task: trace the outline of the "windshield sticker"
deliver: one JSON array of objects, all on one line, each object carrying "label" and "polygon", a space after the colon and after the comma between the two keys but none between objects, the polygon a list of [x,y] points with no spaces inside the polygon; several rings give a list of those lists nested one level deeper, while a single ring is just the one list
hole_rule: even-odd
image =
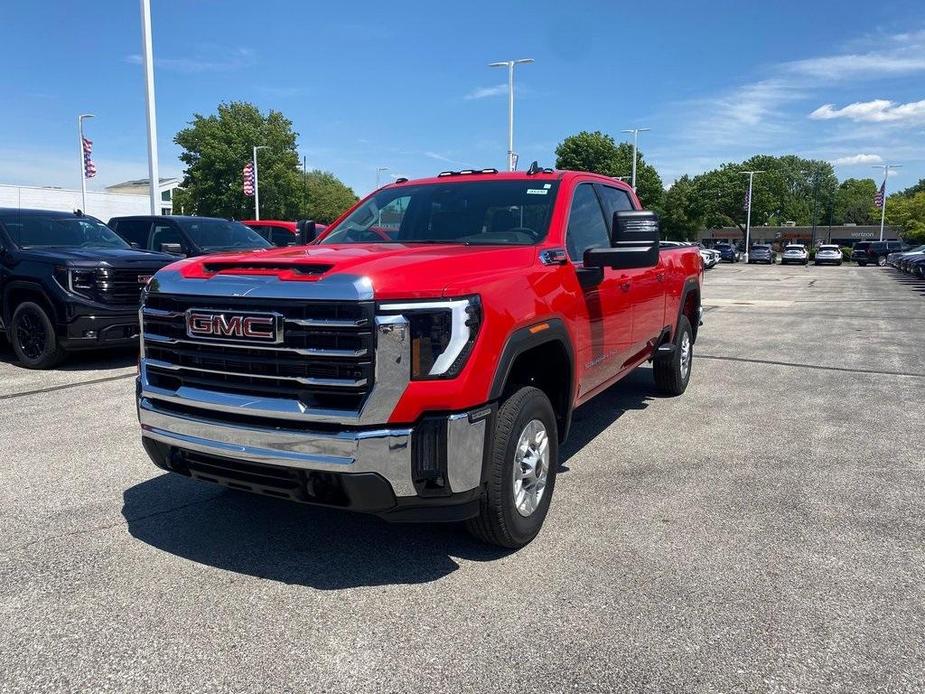
[{"label": "windshield sticker", "polygon": [[553,186],[552,185],[548,183],[543,186],[545,189],[549,189]]},{"label": "windshield sticker", "polygon": [[527,189],[526,193],[528,194],[539,195],[545,195],[549,192],[548,189]]}]

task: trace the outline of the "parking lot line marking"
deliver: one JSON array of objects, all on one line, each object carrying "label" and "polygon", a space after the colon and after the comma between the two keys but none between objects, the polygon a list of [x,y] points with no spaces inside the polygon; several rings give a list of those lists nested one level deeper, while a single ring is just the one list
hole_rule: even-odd
[{"label": "parking lot line marking", "polygon": [[845,367],[802,364],[798,363],[735,357],[695,354],[698,358],[714,360],[733,361],[740,362],[814,369],[818,370],[893,376],[901,376],[917,378],[925,378],[925,373],[887,371],[868,369],[858,369]]},{"label": "parking lot line marking", "polygon": [[132,373],[78,382],[21,392],[0,395],[0,400],[4,400],[27,396],[29,395],[40,394],[78,387],[80,386],[89,385],[136,377],[136,373]]}]

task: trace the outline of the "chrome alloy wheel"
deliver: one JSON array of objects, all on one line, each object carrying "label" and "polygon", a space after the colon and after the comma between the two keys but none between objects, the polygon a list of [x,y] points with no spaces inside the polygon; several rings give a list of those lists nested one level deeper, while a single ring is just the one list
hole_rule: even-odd
[{"label": "chrome alloy wheel", "polygon": [[680,368],[682,380],[687,380],[690,369],[692,353],[690,335],[686,330],[682,337],[680,349]]},{"label": "chrome alloy wheel", "polygon": [[515,507],[521,516],[528,517],[539,507],[545,491],[549,467],[549,443],[546,427],[540,420],[534,419],[527,423],[520,435],[514,454],[513,479],[513,494]]}]

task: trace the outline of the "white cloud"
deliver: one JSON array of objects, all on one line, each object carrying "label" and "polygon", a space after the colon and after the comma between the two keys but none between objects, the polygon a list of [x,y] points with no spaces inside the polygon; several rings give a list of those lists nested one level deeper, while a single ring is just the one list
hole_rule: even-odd
[{"label": "white cloud", "polygon": [[508,85],[503,83],[497,85],[486,87],[480,87],[466,94],[464,98],[470,100],[480,99],[498,96],[507,94],[508,90]]},{"label": "white cloud", "polygon": [[463,163],[461,162],[440,154],[436,152],[431,151],[427,151],[423,153],[425,157],[446,163],[460,165]]},{"label": "white cloud", "polygon": [[882,77],[907,75],[925,71],[925,31],[886,36],[868,40],[868,51],[815,57],[790,62],[783,65],[785,72],[800,77],[815,79],[830,82],[835,82]]},{"label": "white cloud", "polygon": [[880,123],[925,120],[925,100],[903,104],[883,99],[864,102],[856,102],[839,109],[832,104],[825,104],[809,114],[809,118],[816,120],[827,120],[845,118],[855,122],[876,122]]},{"label": "white cloud", "polygon": [[880,164],[883,160],[881,156],[876,154],[862,154],[839,157],[831,161],[832,164],[836,166],[848,166],[870,164]]},{"label": "white cloud", "polygon": [[[190,57],[173,57],[163,58],[155,57],[155,66],[162,69],[189,74],[209,72],[231,71],[254,65],[256,61],[255,52],[251,49],[241,47],[233,50],[219,49],[210,52],[219,53],[219,57],[206,57],[202,56]],[[143,58],[138,54],[132,54],[125,57],[126,62],[134,64],[141,64]]]}]

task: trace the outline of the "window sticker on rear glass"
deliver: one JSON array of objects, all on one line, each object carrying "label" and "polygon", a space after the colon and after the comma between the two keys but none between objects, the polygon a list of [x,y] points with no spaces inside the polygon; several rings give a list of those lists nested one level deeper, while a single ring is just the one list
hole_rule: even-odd
[{"label": "window sticker on rear glass", "polygon": [[527,189],[526,193],[528,194],[539,195],[545,195],[548,193],[548,189]]}]

